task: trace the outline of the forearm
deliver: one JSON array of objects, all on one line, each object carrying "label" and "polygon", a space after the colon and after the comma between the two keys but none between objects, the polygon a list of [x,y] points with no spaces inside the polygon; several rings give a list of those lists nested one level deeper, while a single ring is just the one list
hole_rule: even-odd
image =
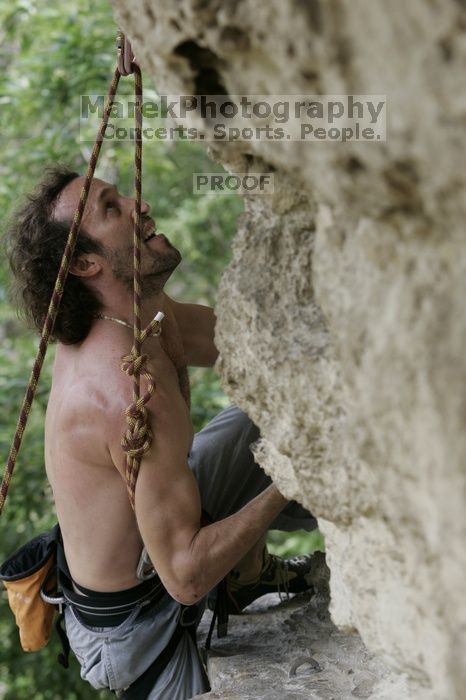
[{"label": "forearm", "polygon": [[199,529],[192,540],[189,554],[192,564],[194,575],[190,583],[189,592],[193,602],[201,598],[221,580],[254,545],[266,531],[277,515],[281,512],[288,502],[279,492],[275,486],[271,485],[258,496],[236,513],[222,520]]},{"label": "forearm", "polygon": [[[188,605],[196,602],[204,596],[234,567],[265,533],[275,518],[288,503],[275,486],[271,485],[239,511],[224,519],[203,527],[201,523],[201,497],[195,476],[187,464],[183,445],[180,441],[165,409],[152,406],[157,419],[157,437],[152,446],[152,461],[143,460],[137,482],[135,497],[135,512],[140,534],[156,570],[171,596],[180,602]],[[165,407],[169,400],[163,393],[156,398]]]}]

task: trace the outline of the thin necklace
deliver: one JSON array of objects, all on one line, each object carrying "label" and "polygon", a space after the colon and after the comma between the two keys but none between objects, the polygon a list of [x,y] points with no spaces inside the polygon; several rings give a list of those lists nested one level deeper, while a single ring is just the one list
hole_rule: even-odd
[{"label": "thin necklace", "polygon": [[[100,314],[96,314],[96,318],[103,320],[106,320],[114,322],[132,330],[133,330],[133,326],[127,322],[121,319],[103,314],[98,313]],[[151,333],[154,335],[159,335],[161,329],[156,333]],[[156,319],[160,323],[163,317],[162,313],[162,318],[158,319],[156,316]]]},{"label": "thin necklace", "polygon": [[102,314],[96,314],[96,318],[98,318],[102,320],[106,320],[115,322],[116,323],[126,327],[132,330],[133,326],[127,322],[121,319],[114,317]]}]

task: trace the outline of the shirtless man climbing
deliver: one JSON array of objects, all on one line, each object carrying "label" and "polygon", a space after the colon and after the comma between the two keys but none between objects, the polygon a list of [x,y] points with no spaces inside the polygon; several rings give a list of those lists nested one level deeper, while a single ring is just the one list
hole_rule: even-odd
[{"label": "shirtless man climbing", "polygon": [[[249,445],[260,437],[256,427],[235,405],[224,410],[195,436],[191,419],[188,366],[213,366],[218,353],[214,341],[215,314],[210,307],[175,302],[164,291],[164,286],[181,261],[180,252],[158,230],[147,203],[142,206],[144,241],[142,248],[142,327],[146,326],[158,311],[164,312],[161,335],[149,337],[143,346],[157,387],[147,407],[154,442],[143,458],[135,491],[135,511],[129,503],[125,479],[125,457],[120,441],[126,429],[125,410],[132,400],[132,382],[120,369],[121,359],[132,347],[132,251],[134,200],[119,193],[114,185],[94,178],[55,330],[56,354],[45,430],[45,460],[61,529],[64,550],[63,581],[68,594],[65,612],[66,629],[72,648],[81,664],[82,676],[96,688],[109,687],[120,697],[184,700],[209,689],[193,633],[203,611],[206,597],[224,578],[229,614],[238,613],[259,595],[281,588],[297,591],[312,588],[313,557],[284,561],[267,553],[264,536],[270,526],[287,530],[316,527],[315,519],[295,503],[288,503],[253,460]],[[84,178],[63,168],[52,168],[24,207],[17,214],[9,236],[10,260],[18,293],[27,316],[38,330],[42,325],[71,220],[77,205]],[[136,572],[144,544],[156,575],[141,581]]]}]

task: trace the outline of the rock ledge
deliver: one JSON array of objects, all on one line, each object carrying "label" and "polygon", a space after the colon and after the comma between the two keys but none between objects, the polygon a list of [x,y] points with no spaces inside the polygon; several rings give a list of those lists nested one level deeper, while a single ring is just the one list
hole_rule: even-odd
[{"label": "rock ledge", "polygon": [[[409,691],[406,677],[390,671],[380,659],[368,652],[357,632],[342,632],[331,622],[325,598],[302,594],[282,603],[277,594],[270,594],[250,606],[244,616],[230,617],[228,637],[218,640],[214,634],[208,668],[213,691],[198,697],[213,700],[343,700],[354,698],[368,698],[372,700],[406,700],[413,697]],[[199,637],[202,647],[212,614],[207,612],[201,625]]]}]

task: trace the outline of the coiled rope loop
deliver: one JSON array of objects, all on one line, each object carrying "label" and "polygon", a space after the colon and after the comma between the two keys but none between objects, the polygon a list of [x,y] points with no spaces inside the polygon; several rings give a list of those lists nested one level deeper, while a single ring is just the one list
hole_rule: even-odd
[{"label": "coiled rope loop", "polygon": [[146,369],[147,355],[137,355],[133,346],[132,352],[122,358],[121,369],[130,377],[137,378],[139,384],[141,376],[145,379],[147,386],[146,390],[142,396],[134,397],[133,403],[128,406],[125,412],[128,427],[121,441],[121,445],[126,455],[126,480],[128,493],[131,505],[134,508],[136,482],[142,458],[150,448],[152,443],[152,432],[149,425],[146,405],[155,391],[155,382],[151,373]]}]

